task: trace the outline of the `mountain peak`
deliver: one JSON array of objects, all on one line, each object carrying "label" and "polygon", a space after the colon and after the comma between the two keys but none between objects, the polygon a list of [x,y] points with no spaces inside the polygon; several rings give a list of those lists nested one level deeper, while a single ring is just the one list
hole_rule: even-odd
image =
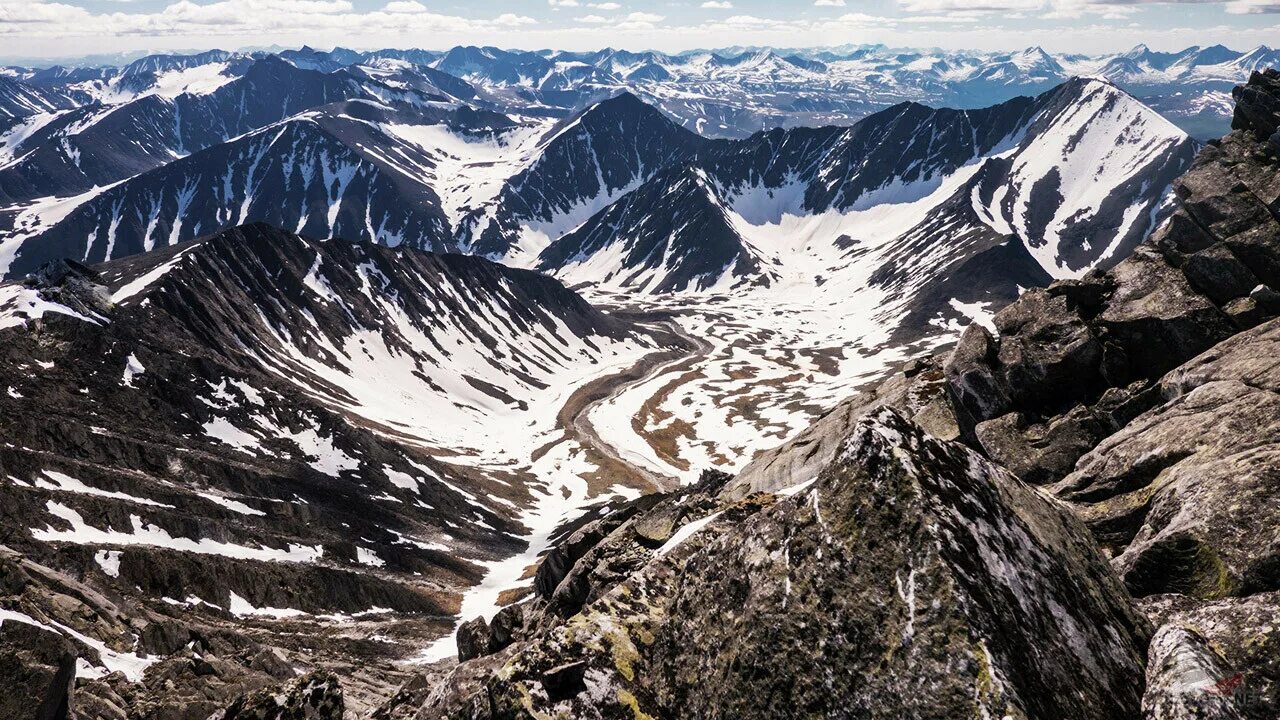
[{"label": "mountain peak", "polygon": [[600,118],[614,118],[619,117],[634,118],[646,123],[659,122],[665,124],[675,125],[672,121],[657,108],[646,102],[637,95],[629,91],[624,91],[620,93],[589,106],[577,115],[578,122],[585,122]]},{"label": "mountain peak", "polygon": [[1146,44],[1140,43],[1121,56],[1122,57],[1130,59],[1140,59],[1146,56],[1151,52],[1149,48]]}]

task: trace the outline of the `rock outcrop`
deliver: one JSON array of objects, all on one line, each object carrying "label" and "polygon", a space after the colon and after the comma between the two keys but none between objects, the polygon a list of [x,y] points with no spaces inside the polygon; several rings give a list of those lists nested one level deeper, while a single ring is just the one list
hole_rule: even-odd
[{"label": "rock outcrop", "polygon": [[0,694],[0,717],[16,720],[63,720],[69,716],[76,666],[76,654],[73,648],[60,634],[0,613],[0,687],[5,689]]},{"label": "rock outcrop", "polygon": [[[1215,677],[1215,694],[1229,696],[1233,706],[1248,720],[1272,720],[1280,709],[1280,591],[1206,602],[1182,595],[1161,595],[1140,599],[1140,606],[1154,623],[1161,625],[1162,634],[1169,628],[1185,629],[1205,641],[1197,653],[1205,657],[1204,645],[1210,650],[1220,675]],[[1159,693],[1161,685],[1148,675],[1148,692]]]},{"label": "rock outcrop", "polygon": [[1197,632],[1174,625],[1162,627],[1152,640],[1149,657],[1143,708],[1143,720],[1242,720],[1243,716],[1234,697],[1237,676],[1226,669],[1224,661]]},{"label": "rock outcrop", "polygon": [[226,708],[211,715],[208,720],[341,720],[344,716],[344,705],[342,689],[338,677],[326,672],[316,672],[298,678],[278,687],[266,688],[239,698]]},{"label": "rock outcrop", "polygon": [[1165,403],[1137,418],[1083,457],[1070,475],[1053,487],[1058,496],[1072,503],[1106,546],[1116,553],[1114,565],[1134,594],[1178,593],[1208,599],[1280,589],[1280,319],[1231,338],[1165,376],[1157,386]]},{"label": "rock outcrop", "polygon": [[1150,632],[1086,531],[1065,509],[958,443],[937,440],[894,411],[884,408],[858,422],[832,461],[812,484],[784,494],[757,494],[733,503],[703,495],[702,517],[689,523],[678,511],[694,497],[657,505],[627,522],[581,559],[559,587],[583,565],[612,567],[621,547],[656,546],[634,572],[561,622],[549,622],[496,657],[494,672],[475,678],[465,662],[417,714],[417,718],[612,717],[898,717],[1131,718],[1139,713],[1144,657]]},{"label": "rock outcrop", "polygon": [[996,336],[976,324],[968,328],[945,369],[956,402],[963,411],[966,432],[990,458],[1007,465],[1029,482],[1045,483],[1060,479],[1096,444],[1163,399],[1152,388],[1164,374],[1228,338],[1280,314],[1280,159],[1269,139],[1274,132],[1280,72],[1257,73],[1237,94],[1236,132],[1202,150],[1191,170],[1174,185],[1177,210],[1146,243],[1110,271],[1029,291],[995,316]]}]

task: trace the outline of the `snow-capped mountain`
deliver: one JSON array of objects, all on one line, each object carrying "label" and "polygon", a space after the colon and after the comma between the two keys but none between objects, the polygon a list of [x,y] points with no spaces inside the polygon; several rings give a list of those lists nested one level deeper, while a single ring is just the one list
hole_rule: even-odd
[{"label": "snow-capped mountain", "polygon": [[535,158],[502,185],[502,189],[491,202],[473,209],[461,222],[458,233],[460,246],[476,253],[519,264],[530,262],[544,247],[662,169],[690,157],[709,141],[676,125],[660,112],[627,92],[615,98],[606,100],[551,128],[540,144]]},{"label": "snow-capped mountain", "polygon": [[27,201],[38,197],[75,195],[128,178],[213,145],[227,141],[320,105],[351,99],[430,105],[440,96],[386,84],[373,77],[344,70],[328,73],[298,68],[278,58],[270,57],[251,63],[242,76],[199,92],[185,92],[172,97],[151,93],[121,104],[93,104],[66,111],[35,114],[0,138],[0,202]]},{"label": "snow-capped mountain", "polygon": [[[1155,227],[1167,186],[1189,165],[1196,146],[1181,131],[1127,94],[1106,82],[1077,80],[1033,99],[1018,99],[980,111],[933,110],[913,103],[882,111],[848,128],[775,130],[747,140],[713,145],[690,164],[671,168],[552,244],[538,259],[537,267],[573,282],[652,292],[772,285],[798,269],[790,255],[798,250],[820,265],[805,268],[816,287],[841,275],[840,267],[876,256],[885,266],[871,276],[885,280],[902,275],[902,267],[918,265],[912,283],[934,274],[944,277],[950,264],[969,257],[948,249],[950,236],[970,238],[975,228],[987,236],[982,246],[1010,241],[1032,256],[1049,277],[1070,277],[1120,260]],[[928,237],[928,248],[908,242],[912,237]],[[894,214],[899,225],[885,224]]]},{"label": "snow-capped mountain", "polygon": [[74,101],[59,91],[44,90],[16,78],[0,74],[0,132],[6,132],[22,118],[43,113],[47,113],[74,106]]},{"label": "snow-capped mountain", "polygon": [[540,88],[544,79],[557,67],[552,61],[531,52],[511,52],[492,47],[465,46],[453,48],[433,63],[435,68],[473,83],[502,87],[517,87]]},{"label": "snow-capped mountain", "polygon": [[[245,76],[206,96],[182,95],[175,102],[153,95],[122,105],[57,114],[14,148],[27,153],[0,171],[0,185],[22,200],[39,194],[31,180],[61,185],[73,196],[16,204],[0,215],[7,227],[0,256],[7,276],[18,276],[61,256],[95,263],[146,251],[247,222],[267,222],[316,237],[340,237],[443,251],[458,249],[608,287],[644,287],[659,291],[708,288],[728,266],[764,273],[748,282],[770,284],[772,261],[746,247],[730,216],[756,226],[780,223],[783,217],[857,212],[877,205],[919,201],[963,168],[987,159],[1008,169],[983,171],[987,190],[1008,186],[979,209],[988,228],[1020,238],[1052,276],[1072,274],[1122,254],[1150,231],[1157,200],[1191,153],[1191,143],[1174,127],[1113,86],[1097,81],[1067,83],[1055,91],[978,110],[935,110],[909,102],[845,127],[777,129],[739,141],[711,141],[683,129],[635,96],[624,93],[561,121],[515,118],[454,102],[442,103],[344,71],[325,74],[269,59],[257,62]],[[295,92],[249,115],[238,115],[226,105],[289,85]],[[681,223],[680,199],[727,209]],[[601,268],[600,253],[616,247],[612,269]],[[192,125],[187,135],[173,135],[175,116]],[[235,127],[199,120],[236,115]],[[153,129],[150,143],[135,142],[142,127]],[[280,119],[295,102],[312,108]],[[136,122],[149,109],[157,120],[145,127]],[[172,148],[191,142],[190,155]],[[357,99],[324,104],[346,94]]]},{"label": "snow-capped mountain", "polygon": [[453,176],[447,172],[448,151],[496,145],[530,131],[502,116],[466,109],[396,108],[364,100],[354,100],[323,106],[157,167],[120,183],[65,200],[39,203],[16,213],[8,275],[21,275],[54,258],[73,257],[88,262],[101,262],[183,242],[211,232],[249,222],[266,222],[316,237],[337,237],[444,251],[454,249],[452,227],[442,196]]},{"label": "snow-capped mountain", "polygon": [[184,93],[205,94],[244,75],[258,61],[272,56],[299,69],[325,73],[345,71],[377,77],[394,86],[450,100],[465,100],[498,111],[528,115],[567,117],[600,100],[627,90],[659,108],[678,124],[706,136],[740,138],[773,127],[844,125],[903,101],[967,109],[986,107],[1023,95],[1037,95],[1074,76],[1105,77],[1138,97],[1199,138],[1213,137],[1226,131],[1231,113],[1230,89],[1254,71],[1280,63],[1280,52],[1264,45],[1243,53],[1220,46],[1188,48],[1177,52],[1155,52],[1142,45],[1123,53],[1094,56],[1049,53],[1037,46],[1014,52],[972,52],[910,49],[870,45],[823,49],[734,48],[673,54],[606,49],[588,52],[518,51],[465,45],[444,51],[382,49],[370,51],[302,49],[245,53],[217,51],[196,54],[147,56],[120,67],[7,68],[5,74],[38,92],[65,97],[75,104],[117,104],[153,94],[170,99]]},{"label": "snow-capped mountain", "polygon": [[[242,70],[208,72],[240,56],[151,57],[96,78],[136,95],[122,101],[24,111],[2,140],[9,201],[0,201],[0,272],[0,321],[0,706],[56,717],[463,717],[789,717],[802,715],[1072,718],[1275,716],[1276,549],[1254,539],[1278,505],[1268,455],[1279,432],[1273,362],[1280,306],[1275,192],[1280,72],[1259,73],[1236,92],[1235,131],[1191,158],[1198,143],[1135,96],[1103,78],[1059,79],[1101,59],[1043,53],[930,53],[869,47],[812,52],[758,48],[690,53],[300,50],[250,56]],[[1139,48],[1105,61],[1143,76],[1208,77],[1228,65],[1266,61],[1217,47],[1164,55]],[[718,117],[733,135],[766,116],[781,126],[726,140],[689,131]],[[1187,692],[1187,666],[1220,689],[1249,679],[1248,693]],[[916,101],[960,92],[1001,101],[948,109]],[[174,72],[191,79],[175,97],[158,90]],[[34,72],[5,75],[35,89]]]}]

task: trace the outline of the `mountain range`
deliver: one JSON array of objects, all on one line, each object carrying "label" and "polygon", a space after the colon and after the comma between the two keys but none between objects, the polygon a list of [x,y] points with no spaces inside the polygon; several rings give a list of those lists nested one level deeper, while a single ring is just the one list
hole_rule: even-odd
[{"label": "mountain range", "polygon": [[[870,45],[821,51],[756,49],[692,53],[300,50],[148,56],[121,67],[7,68],[0,86],[0,686],[0,716],[55,718],[311,718],[720,717],[1270,718],[1280,709],[1273,349],[1280,285],[1280,80],[1273,52],[1207,48],[1098,57],[904,51]],[[1224,111],[1197,102],[1229,92],[1231,133],[1203,144],[1183,128]],[[1250,693],[1199,692],[1231,682],[1236,672]]]},{"label": "mountain range", "polygon": [[[1136,98],[1104,80],[1078,79],[981,109],[947,109],[904,101],[846,126],[778,128],[740,139],[709,138],[687,129],[638,95],[623,91],[562,118],[498,112],[479,98],[363,71],[350,56],[308,52],[262,57],[208,92],[160,95],[31,116],[3,138],[11,159],[0,171],[11,200],[0,211],[0,273],[14,279],[66,258],[89,264],[160,252],[248,223],[263,223],[301,236],[478,256],[551,275],[598,303],[641,306],[703,343],[701,369],[649,399],[620,395],[591,410],[606,454],[627,454],[641,484],[665,486],[696,473],[699,463],[739,468],[759,446],[787,438],[844,395],[850,378],[871,377],[914,353],[953,339],[966,322],[983,319],[1027,289],[1118,263],[1159,224],[1168,209],[1168,189],[1196,153],[1197,142]],[[182,59],[184,73],[203,59],[155,57],[129,71],[141,78]],[[810,378],[807,386],[781,381],[798,373]],[[649,408],[644,422],[631,422],[639,404]],[[710,438],[737,436],[726,448]]]},{"label": "mountain range", "polygon": [[[1104,77],[1142,99],[1199,139],[1213,138],[1226,131],[1231,112],[1230,89],[1254,70],[1276,65],[1279,51],[1263,46],[1242,52],[1221,46],[1192,47],[1176,52],[1153,52],[1142,44],[1124,53],[1105,55],[1051,54],[1037,47],[1011,52],[965,52],[864,45],[822,49],[735,48],[674,54],[606,49],[592,52],[525,51],[469,46],[442,51],[384,49],[371,51],[298,49],[280,51],[277,56],[295,67],[329,73],[342,70],[381,79],[388,84],[471,101],[501,112],[562,117],[625,89],[661,109],[680,125],[710,137],[743,138],[758,130],[781,127],[847,124],[903,100],[964,109],[984,107],[1026,94],[1038,94],[1074,76]],[[9,67],[0,72],[15,89],[0,94],[0,99],[17,95],[0,106],[0,120],[24,107],[65,107],[67,103],[121,103],[148,93],[172,98],[184,92],[207,93],[240,76],[269,53],[212,51],[198,54],[147,56],[121,66]]]}]

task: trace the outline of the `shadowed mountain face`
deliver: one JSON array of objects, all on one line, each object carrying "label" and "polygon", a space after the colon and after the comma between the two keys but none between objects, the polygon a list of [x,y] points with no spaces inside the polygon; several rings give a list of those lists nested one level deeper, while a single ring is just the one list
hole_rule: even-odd
[{"label": "shadowed mountain face", "polygon": [[461,224],[459,244],[478,254],[527,262],[533,258],[523,257],[580,224],[615,199],[626,194],[657,173],[688,158],[709,145],[709,141],[677,126],[658,111],[628,93],[601,103],[550,130],[544,147],[533,162],[508,180],[490,205],[479,208]]},{"label": "shadowed mountain face", "polygon": [[3,132],[23,118],[42,113],[47,113],[72,107],[75,101],[56,91],[43,89],[10,77],[0,76],[0,132]]},{"label": "shadowed mountain face", "polygon": [[172,97],[151,93],[122,104],[90,104],[46,120],[9,149],[15,161],[0,168],[0,202],[11,203],[52,195],[77,195],[97,186],[109,185],[311,109],[339,101],[359,99],[383,102],[400,101],[422,104],[438,97],[421,91],[395,88],[374,78],[344,70],[328,73],[299,68],[273,56],[249,64],[243,74],[206,93],[183,93]]}]

